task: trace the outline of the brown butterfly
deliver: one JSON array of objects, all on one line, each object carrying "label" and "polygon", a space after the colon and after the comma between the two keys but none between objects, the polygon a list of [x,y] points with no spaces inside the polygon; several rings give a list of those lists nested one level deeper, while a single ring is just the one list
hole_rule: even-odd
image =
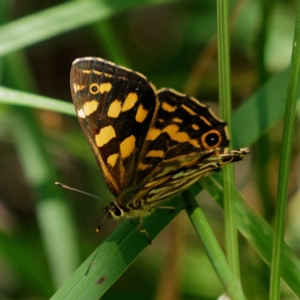
[{"label": "brown butterfly", "polygon": [[125,216],[129,218],[139,217],[139,230],[145,233],[150,241],[147,231],[141,229],[141,218],[151,213],[155,208],[160,207],[162,202],[186,189],[191,185],[211,172],[219,170],[222,165],[241,160],[249,151],[245,148],[228,152],[229,139],[226,123],[216,117],[209,107],[203,104],[196,99],[169,89],[156,90],[155,86],[139,73],[100,58],[86,57],[75,60],[72,65],[70,82],[73,100],[80,124],[99,165],[107,185],[116,198],[108,207],[104,207],[104,211],[115,219]]}]

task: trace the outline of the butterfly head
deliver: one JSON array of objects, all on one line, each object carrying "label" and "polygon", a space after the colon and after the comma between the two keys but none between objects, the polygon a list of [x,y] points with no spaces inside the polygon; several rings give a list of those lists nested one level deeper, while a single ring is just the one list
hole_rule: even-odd
[{"label": "butterfly head", "polygon": [[114,219],[118,219],[123,217],[124,215],[124,210],[118,203],[114,201],[115,202],[110,202],[112,203],[108,206],[103,207],[103,209],[104,213]]}]

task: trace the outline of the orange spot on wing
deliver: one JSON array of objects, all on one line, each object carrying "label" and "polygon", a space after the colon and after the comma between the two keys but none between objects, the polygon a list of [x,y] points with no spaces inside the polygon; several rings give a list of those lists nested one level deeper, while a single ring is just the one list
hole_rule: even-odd
[{"label": "orange spot on wing", "polygon": [[184,121],[181,119],[177,118],[173,118],[172,121],[176,123],[181,123]]},{"label": "orange spot on wing", "polygon": [[146,140],[154,140],[161,134],[161,130],[159,129],[153,128],[149,130],[146,137]]},{"label": "orange spot on wing", "polygon": [[116,137],[116,134],[114,128],[110,125],[105,127],[104,127],[100,129],[99,134],[98,134],[95,136],[96,144],[98,147],[101,147],[106,144],[111,140]]},{"label": "orange spot on wing", "polygon": [[121,101],[117,99],[113,101],[112,101],[109,107],[107,114],[108,117],[117,118],[118,118],[121,111]]},{"label": "orange spot on wing", "polygon": [[161,108],[162,106],[162,109],[168,112],[173,112],[175,111],[177,107],[171,105],[166,102],[163,102]]},{"label": "orange spot on wing", "polygon": [[191,115],[196,115],[196,112],[191,109],[185,105],[183,104],[180,106],[185,110]]},{"label": "orange spot on wing", "polygon": [[200,148],[200,144],[194,139],[191,139],[187,133],[185,132],[178,132],[172,136],[171,135],[171,139],[176,141],[180,143],[188,142],[194,146],[194,147],[199,148]]},{"label": "orange spot on wing", "polygon": [[149,157],[163,157],[164,155],[164,151],[160,150],[150,150],[147,154],[146,156]]},{"label": "orange spot on wing", "polygon": [[90,115],[96,111],[99,105],[98,101],[94,100],[90,100],[92,101],[89,101],[83,104],[83,107],[82,107],[84,111],[85,116],[89,116]]},{"label": "orange spot on wing", "polygon": [[143,104],[140,104],[137,111],[135,118],[137,122],[142,123],[144,121],[148,114],[148,110],[144,109],[145,108],[141,105]]},{"label": "orange spot on wing", "polygon": [[135,105],[138,99],[138,95],[135,93],[129,93],[126,98],[123,105],[122,110],[123,112],[132,109]]},{"label": "orange spot on wing", "polygon": [[168,133],[169,136],[171,137],[176,133],[178,132],[179,128],[180,127],[174,124],[172,124],[167,126],[161,131]]},{"label": "orange spot on wing", "polygon": [[103,83],[99,85],[99,92],[102,94],[106,92],[109,92],[111,90],[112,86],[113,85],[109,82],[105,83]]},{"label": "orange spot on wing", "polygon": [[192,124],[192,128],[195,130],[199,130],[201,128],[196,124]]},{"label": "orange spot on wing", "polygon": [[131,135],[122,141],[120,145],[120,150],[122,158],[124,159],[130,156],[133,152],[135,148],[135,143],[136,139],[134,135]]},{"label": "orange spot on wing", "polygon": [[142,171],[152,166],[153,165],[142,164],[144,163],[139,163],[138,166],[138,170]]},{"label": "orange spot on wing", "polygon": [[200,119],[209,126],[212,127],[211,121],[210,123],[205,117],[201,116],[200,115]]},{"label": "orange spot on wing", "polygon": [[116,163],[119,156],[119,155],[120,154],[116,153],[111,155],[107,158],[107,163],[112,167],[114,167]]}]

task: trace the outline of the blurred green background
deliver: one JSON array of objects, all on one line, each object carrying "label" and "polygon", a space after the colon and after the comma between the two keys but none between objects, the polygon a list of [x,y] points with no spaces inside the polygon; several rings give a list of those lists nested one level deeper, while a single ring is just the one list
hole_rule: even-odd
[{"label": "blurred green background", "polygon": [[[71,103],[69,76],[72,61],[79,57],[90,56],[101,57],[143,73],[157,88],[170,87],[193,96],[211,106],[218,114],[218,70],[216,38],[217,22],[215,1],[128,1],[114,0],[108,1],[1,0],[0,7],[0,71],[1,85],[8,88]],[[102,208],[104,204],[99,200],[61,189],[53,184],[58,181],[109,200],[113,198],[106,186],[76,118],[48,110],[41,110],[33,98],[31,105],[37,109],[26,108],[14,102],[0,105],[0,299],[49,299],[87,257],[120,223],[107,220],[97,236],[94,230],[103,218]],[[222,294],[222,287],[184,211],[153,242],[105,294],[101,299],[215,299]],[[231,2],[231,42],[232,98],[234,110],[271,78],[289,67],[297,1],[241,0]],[[252,146],[252,155],[236,165],[237,186],[255,212],[272,225],[274,220],[274,207],[282,126],[282,120],[273,124],[268,133],[262,133],[254,146],[252,140],[243,146]],[[245,239],[240,237],[240,248],[242,285],[248,299],[268,299],[269,269]],[[286,241],[295,253],[299,254],[299,208],[300,203],[299,184],[299,125],[296,129],[290,183],[286,235]],[[198,200],[220,243],[224,247],[223,212],[204,192],[199,195]],[[282,299],[295,299],[287,289],[283,289]],[[245,124],[251,131],[252,124]]]}]

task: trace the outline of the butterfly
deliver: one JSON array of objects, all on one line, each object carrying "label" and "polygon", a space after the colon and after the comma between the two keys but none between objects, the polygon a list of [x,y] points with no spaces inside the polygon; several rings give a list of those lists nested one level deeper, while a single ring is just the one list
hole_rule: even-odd
[{"label": "butterfly", "polygon": [[144,75],[101,58],[89,57],[75,59],[72,65],[70,79],[72,97],[81,127],[92,150],[108,187],[116,199],[108,206],[104,207],[104,211],[114,219],[139,217],[138,229],[146,234],[149,241],[151,241],[147,231],[141,228],[142,217],[148,215],[156,208],[163,207],[161,203],[186,189],[191,185],[213,171],[219,170],[223,165],[241,160],[249,152],[248,147],[228,152],[229,138],[226,123],[216,117],[210,108],[194,98],[170,89],[165,88],[158,90]]}]

